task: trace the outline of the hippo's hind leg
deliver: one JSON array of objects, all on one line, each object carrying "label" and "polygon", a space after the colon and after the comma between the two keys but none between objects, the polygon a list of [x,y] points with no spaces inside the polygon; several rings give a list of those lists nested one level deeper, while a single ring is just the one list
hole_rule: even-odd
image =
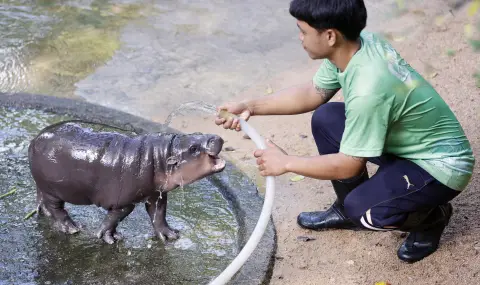
[{"label": "hippo's hind leg", "polygon": [[160,195],[155,195],[150,197],[145,204],[146,209],[150,217],[156,235],[164,241],[165,239],[172,240],[176,239],[180,236],[178,230],[170,228],[166,220],[167,198],[167,193],[163,193]]},{"label": "hippo's hind leg", "polygon": [[37,187],[37,211],[38,215],[42,215],[42,214],[48,217],[51,217],[51,213],[47,210],[44,203],[43,202],[43,194],[39,187]]},{"label": "hippo's hind leg", "polygon": [[122,237],[117,231],[116,233],[116,228],[120,222],[132,212],[135,207],[135,203],[122,208],[109,210],[100,227],[97,233],[97,238],[103,238],[104,241],[109,244],[113,244],[116,240],[120,240]]},{"label": "hippo's hind leg", "polygon": [[64,208],[65,202],[44,192],[37,188],[37,199],[39,215],[41,212],[54,221],[54,227],[64,233],[69,234],[73,234],[79,232],[79,228],[77,226],[73,221]]}]

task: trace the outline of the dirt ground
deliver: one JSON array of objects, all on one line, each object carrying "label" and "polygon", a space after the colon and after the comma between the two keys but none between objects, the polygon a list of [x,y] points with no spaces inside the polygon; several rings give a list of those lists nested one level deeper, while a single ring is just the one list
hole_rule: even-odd
[{"label": "dirt ground", "polygon": [[[308,178],[295,182],[288,180],[294,176],[290,173],[276,178],[276,191],[273,216],[278,238],[278,249],[271,284],[373,284],[380,281],[388,281],[391,285],[406,284],[480,284],[480,234],[479,209],[480,171],[477,163],[473,180],[465,191],[453,201],[454,214],[443,236],[439,250],[428,258],[411,265],[403,263],[396,257],[396,250],[404,239],[400,232],[355,232],[344,230],[318,232],[301,229],[296,225],[296,217],[300,212],[326,209],[335,199],[333,190],[329,181],[320,181]],[[467,16],[467,7],[450,12],[444,8],[444,17],[429,14],[428,9],[413,10],[374,29],[397,33],[392,43],[409,63],[430,80],[458,117],[472,145],[478,162],[480,146],[479,118],[480,114],[480,92],[473,75],[480,66],[480,53],[475,53],[465,40],[464,27],[471,20]],[[299,155],[317,155],[316,147],[310,132],[310,114],[292,116],[253,117],[249,122],[262,136],[270,138],[289,153]],[[258,175],[253,154],[255,147],[253,141],[243,138],[243,133],[228,131],[214,125],[212,117],[190,117],[184,116],[173,122],[172,126],[186,132],[200,131],[218,133],[226,139],[225,147],[233,147],[234,151],[224,151],[224,156],[233,161],[258,183],[261,191],[265,179]],[[320,63],[311,61],[301,70],[280,71],[275,78],[267,82],[261,82],[237,98],[267,95],[270,87],[273,91],[310,80]],[[414,27],[402,36],[398,26]],[[308,242],[297,240],[300,235],[313,238]],[[342,101],[341,94],[334,97],[333,101]],[[371,166],[371,174],[376,170]]]}]

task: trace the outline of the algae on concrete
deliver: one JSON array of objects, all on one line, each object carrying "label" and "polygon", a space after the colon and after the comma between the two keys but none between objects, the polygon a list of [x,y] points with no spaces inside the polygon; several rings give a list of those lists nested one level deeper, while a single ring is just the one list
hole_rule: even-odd
[{"label": "algae on concrete", "polygon": [[97,1],[92,3],[90,9],[61,5],[52,6],[49,11],[57,16],[61,20],[53,31],[51,36],[38,43],[38,53],[31,61],[30,68],[34,82],[33,87],[29,92],[36,92],[58,96],[73,96],[74,84],[83,79],[112,58],[116,50],[120,48],[121,44],[120,40],[121,28],[131,20],[141,17],[140,5],[107,5]]},{"label": "algae on concrete", "polygon": [[[110,60],[121,45],[120,37],[122,28],[131,21],[142,18],[149,10],[146,4],[117,4],[102,0],[69,2],[43,1],[32,3],[18,0],[10,2],[5,8],[5,15],[14,19],[19,17],[27,26],[17,25],[4,33],[0,31],[0,36],[13,36],[16,44],[21,43],[25,46],[11,55],[7,53],[4,61],[13,61],[18,66],[24,66],[23,70],[15,71],[14,78],[24,78],[23,83],[13,82],[8,86],[2,86],[3,91],[42,93],[43,94],[64,97],[70,97],[74,96],[75,83],[83,79]],[[20,16],[24,17],[24,13],[36,19],[48,19],[41,30],[32,28],[38,21],[24,21]],[[5,50],[9,51],[10,44],[6,44]],[[19,11],[19,6],[28,8]]]}]

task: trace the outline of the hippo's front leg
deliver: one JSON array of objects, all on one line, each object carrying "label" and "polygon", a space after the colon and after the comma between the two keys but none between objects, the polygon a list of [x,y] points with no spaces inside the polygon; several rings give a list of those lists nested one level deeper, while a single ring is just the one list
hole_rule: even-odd
[{"label": "hippo's front leg", "polygon": [[136,204],[132,204],[119,209],[109,210],[105,218],[102,223],[98,232],[97,233],[97,238],[103,238],[103,240],[109,244],[113,244],[116,240],[120,240],[122,238],[121,234],[116,232],[116,228],[120,222],[132,212]]},{"label": "hippo's front leg", "polygon": [[161,195],[154,195],[149,198],[145,204],[146,209],[149,215],[156,235],[160,238],[165,242],[165,239],[172,240],[179,238],[178,230],[170,228],[166,220],[167,198],[167,193],[161,193]]}]

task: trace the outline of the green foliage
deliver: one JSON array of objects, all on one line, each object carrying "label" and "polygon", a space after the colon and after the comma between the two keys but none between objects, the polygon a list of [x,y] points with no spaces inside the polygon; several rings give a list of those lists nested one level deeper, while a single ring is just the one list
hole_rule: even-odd
[{"label": "green foliage", "polygon": [[476,85],[479,89],[480,87],[480,71],[478,71],[473,75],[475,79],[476,77]]},{"label": "green foliage", "polygon": [[480,40],[474,39],[470,39],[469,42],[474,51],[478,52],[479,50],[480,52]]}]

